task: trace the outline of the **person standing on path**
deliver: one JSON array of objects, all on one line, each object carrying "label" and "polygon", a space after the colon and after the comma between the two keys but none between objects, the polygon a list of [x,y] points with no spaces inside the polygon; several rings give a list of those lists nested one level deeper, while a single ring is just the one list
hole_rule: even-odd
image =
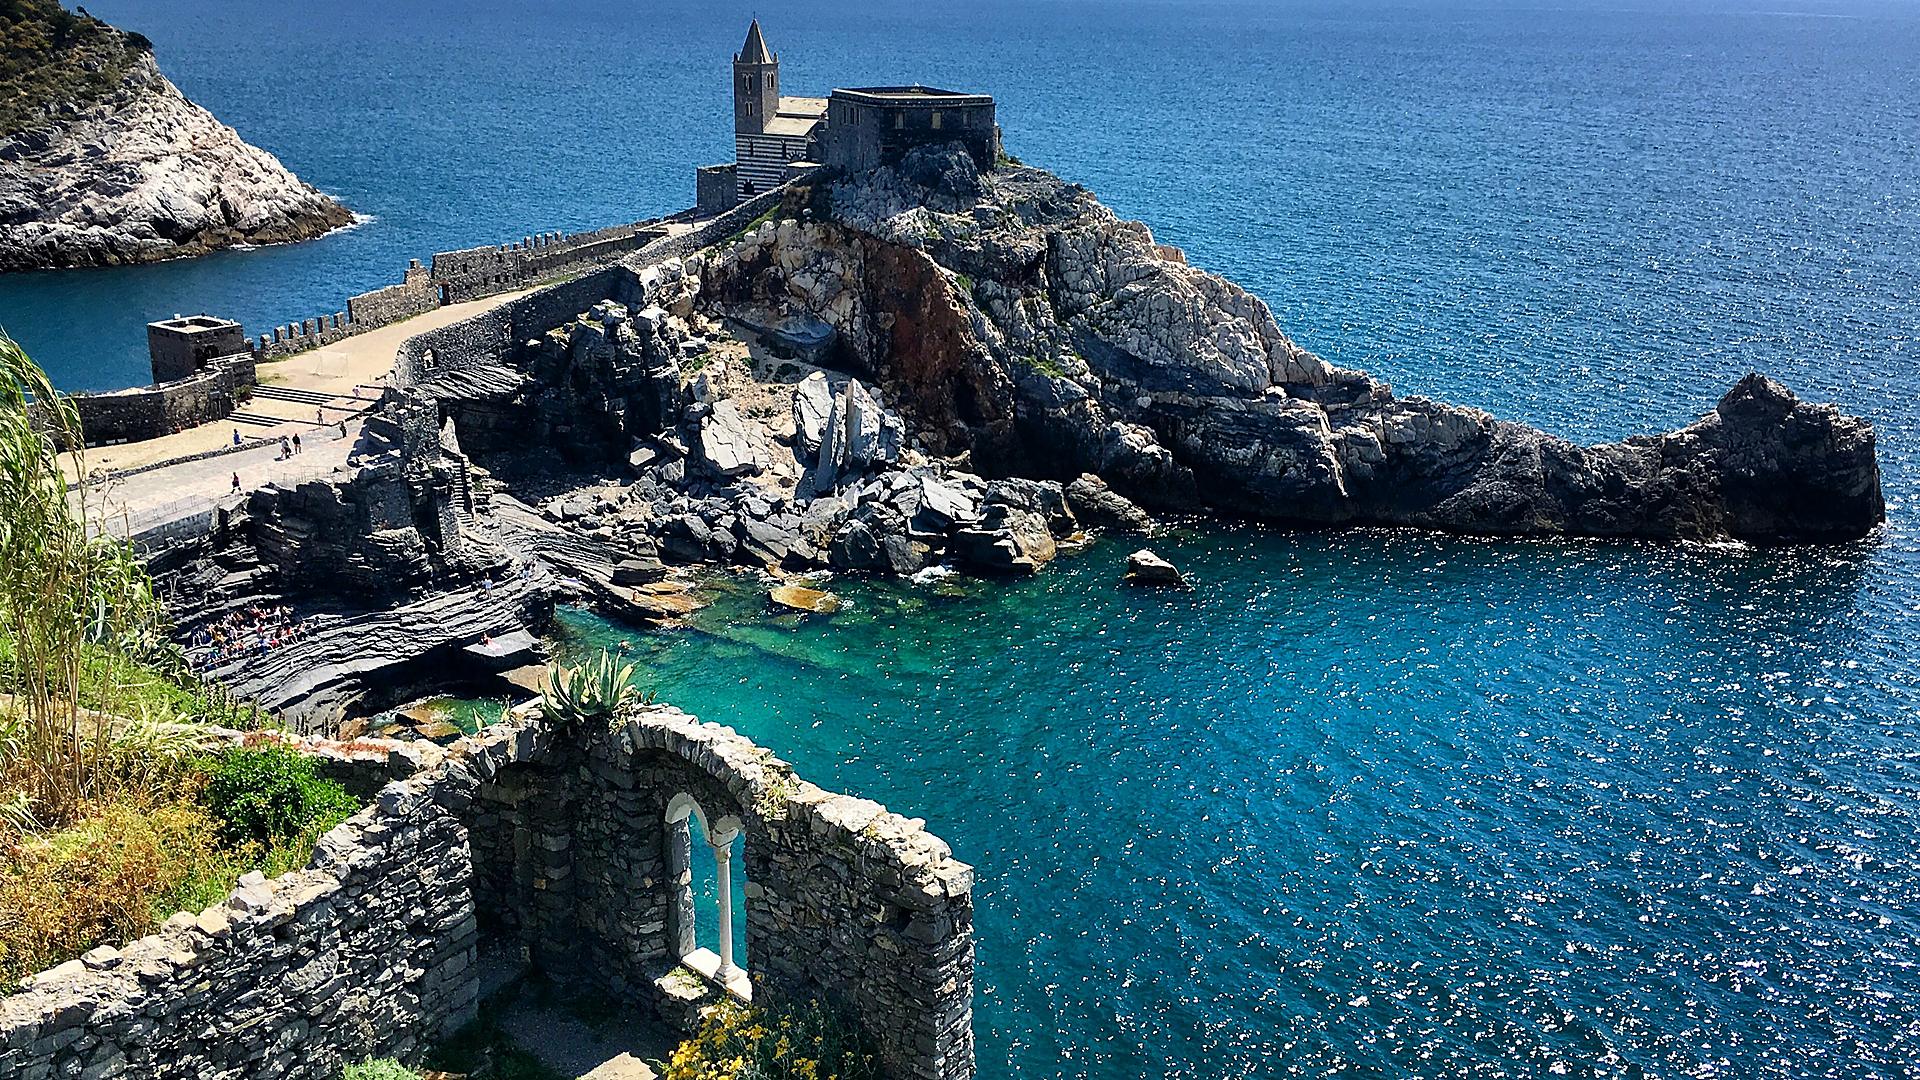
[{"label": "person standing on path", "polygon": [[231,492],[236,494],[241,491],[241,483],[237,473],[232,473],[231,484]]},{"label": "person standing on path", "polygon": [[280,440],[281,454],[279,459],[284,460],[292,456],[292,448],[286,436],[282,436]]},{"label": "person standing on path", "polygon": [[297,433],[292,436],[292,453],[298,456],[302,451],[302,445],[300,437]]},{"label": "person standing on path", "polygon": [[233,430],[233,445],[240,446],[242,441],[240,432],[237,428]]}]

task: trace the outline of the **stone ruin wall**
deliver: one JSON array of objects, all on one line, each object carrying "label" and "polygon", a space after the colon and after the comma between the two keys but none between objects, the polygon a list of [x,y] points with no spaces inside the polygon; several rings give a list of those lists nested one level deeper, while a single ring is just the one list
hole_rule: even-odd
[{"label": "stone ruin wall", "polygon": [[756,1002],[821,999],[849,1009],[879,1047],[886,1073],[898,1080],[965,1080],[973,1076],[971,870],[917,822],[797,779],[786,765],[732,730],[648,705],[584,747],[558,736],[536,718],[497,725],[448,748],[368,740],[321,751],[328,772],[365,793],[389,778],[371,806],[323,837],[310,868],[268,882],[250,874],[221,906],[172,917],[161,932],[119,949],[103,948],[38,976],[0,1003],[0,1079],[41,1080],[67,1076],[334,1080],[343,1065],[374,1056],[409,1058],[476,1015],[482,943],[489,936],[557,978],[687,1023],[687,977],[671,978],[677,951],[666,807],[678,794],[692,794],[706,814],[737,816],[745,825],[747,961]]},{"label": "stone ruin wall", "polygon": [[163,383],[105,393],[73,395],[71,399],[79,415],[82,430],[89,445],[103,445],[151,438],[226,418],[255,385],[256,359],[245,353],[213,360],[193,375]]}]

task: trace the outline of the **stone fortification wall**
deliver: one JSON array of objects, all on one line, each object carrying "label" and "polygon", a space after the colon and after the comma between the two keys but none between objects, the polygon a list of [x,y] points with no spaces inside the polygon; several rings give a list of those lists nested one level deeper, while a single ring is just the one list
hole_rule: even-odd
[{"label": "stone fortification wall", "polygon": [[692,939],[684,821],[677,832],[672,809],[693,799],[701,825],[734,822],[745,832],[746,965],[755,1001],[821,999],[844,1007],[878,1044],[887,1074],[900,1080],[965,1080],[973,1076],[971,870],[917,822],[797,779],[787,765],[730,729],[648,705],[593,737],[557,734],[535,717],[494,726],[447,749],[367,741],[321,750],[328,770],[375,803],[324,837],[309,868],[268,882],[250,874],[220,906],[170,918],[161,933],[42,972],[0,1003],[0,1077],[39,1080],[65,1076],[333,1080],[345,1064],[380,1055],[415,1061],[423,1047],[473,1016],[479,987],[478,948],[487,935],[555,977],[685,1021],[689,999],[722,991],[676,963]]},{"label": "stone fortification wall", "polygon": [[[686,847],[735,822],[744,834],[746,940],[739,950],[755,1002],[821,1000],[846,1010],[876,1043],[888,1075],[905,1080],[965,1080],[974,1072],[971,1014],[973,968],[972,871],[921,826],[872,802],[828,792],[794,776],[791,767],[727,727],[704,723],[669,707],[649,707],[617,728],[580,763],[558,757],[537,768],[509,767],[481,788],[476,806],[476,856],[483,871],[480,910],[519,937],[539,966],[597,980],[601,991],[673,1017],[686,1007],[672,974],[695,943]],[[671,822],[674,807],[689,798],[696,807],[692,834]]]},{"label": "stone fortification wall", "polygon": [[606,262],[664,235],[663,227],[651,220],[574,234],[544,233],[512,243],[436,253],[428,266],[412,259],[401,282],[348,298],[346,310],[277,326],[257,339],[254,350],[257,359],[267,362],[319,347],[443,306],[523,288],[552,277]]},{"label": "stone fortification wall", "polygon": [[228,417],[256,383],[256,360],[250,353],[215,359],[193,375],[163,383],[107,393],[75,395],[72,400],[78,412],[87,444],[96,446],[155,437]]},{"label": "stone fortification wall", "polygon": [[417,260],[411,260],[402,282],[348,298],[348,315],[351,323],[364,330],[386,325],[440,307],[440,291],[429,270]]},{"label": "stone fortification wall", "polygon": [[[224,902],[198,914],[175,914],[160,932],[117,949],[106,946],[31,978],[23,989],[0,1000],[0,1077],[41,1080],[58,1077],[140,1077],[146,1080],[192,1080],[212,1076],[336,1080],[343,1066],[373,1056],[408,1056],[472,1018],[478,991],[474,964],[477,941],[467,833],[459,818],[455,764],[444,763],[382,788],[374,804],[323,837],[310,867],[270,881],[249,873]],[[370,753],[342,756],[349,785],[362,787],[417,761],[375,746]]]},{"label": "stone fortification wall", "polygon": [[559,273],[612,258],[624,252],[637,250],[665,233],[656,222],[641,222],[577,234],[550,233],[525,238],[517,243],[438,253],[432,257],[432,279],[442,286],[444,302],[457,303],[531,285]]},{"label": "stone fortification wall", "polygon": [[545,288],[469,318],[409,338],[398,350],[389,382],[402,388],[414,386],[434,373],[452,368],[507,363],[517,346],[569,321],[598,300],[620,295],[632,272],[618,263],[567,282]]}]

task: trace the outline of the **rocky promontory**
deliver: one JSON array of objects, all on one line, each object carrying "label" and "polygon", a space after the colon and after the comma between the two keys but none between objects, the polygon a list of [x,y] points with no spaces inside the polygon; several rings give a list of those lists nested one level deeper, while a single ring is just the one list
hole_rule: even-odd
[{"label": "rocky promontory", "polygon": [[[252,692],[293,685],[268,704],[313,728],[493,661],[487,643],[538,629],[555,602],[582,601],[631,623],[671,623],[699,607],[697,567],[741,566],[791,595],[837,572],[930,580],[946,574],[1033,575],[1095,533],[1152,533],[1151,513],[1223,515],[1299,526],[1396,525],[1493,535],[1583,535],[1705,540],[1840,541],[1867,535],[1884,517],[1872,427],[1754,374],[1740,380],[1703,419],[1679,431],[1586,448],[1470,408],[1397,395],[1369,375],[1337,368],[1289,341],[1261,301],[1112,214],[1083,189],[1020,165],[981,174],[963,151],[930,148],[871,174],[800,181],[710,231],[704,245],[667,238],[612,267],[413,339],[344,469],[292,489],[265,488],[228,510],[207,542],[175,553],[166,581],[184,628],[206,627],[232,612],[292,602],[314,631],[269,653],[226,654],[215,675]],[[1141,551],[1130,580],[1178,584],[1180,572]]]},{"label": "rocky promontory", "polygon": [[352,212],[292,174],[271,153],[255,147],[183,95],[160,71],[144,39],[60,8],[54,0],[11,0],[4,14],[10,53],[0,86],[0,271],[139,263],[200,254],[226,247],[300,241],[352,222]]}]

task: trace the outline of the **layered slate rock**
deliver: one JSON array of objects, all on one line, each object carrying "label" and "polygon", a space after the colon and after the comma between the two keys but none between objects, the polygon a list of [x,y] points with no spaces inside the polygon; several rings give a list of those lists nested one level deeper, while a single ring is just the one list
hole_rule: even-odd
[{"label": "layered slate rock", "polygon": [[[204,253],[222,248],[306,240],[352,222],[354,215],[338,202],[298,179],[270,153],[254,146],[189,99],[162,74],[142,43],[117,84],[101,95],[45,102],[0,133],[0,271],[139,263]],[[48,64],[85,62],[56,54]],[[91,23],[96,33],[119,34],[102,24]]]}]

